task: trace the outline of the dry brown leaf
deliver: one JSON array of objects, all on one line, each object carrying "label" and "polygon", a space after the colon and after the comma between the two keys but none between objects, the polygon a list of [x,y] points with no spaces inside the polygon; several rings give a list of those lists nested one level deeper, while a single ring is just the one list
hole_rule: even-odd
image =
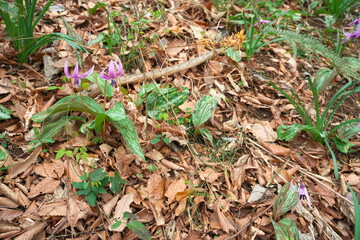
[{"label": "dry brown leaf", "polygon": [[49,203],[42,205],[38,212],[36,213],[40,216],[53,216],[51,217],[58,216],[66,216],[67,205],[65,201],[60,201],[62,202],[55,202]]},{"label": "dry brown leaf", "polygon": [[48,225],[47,223],[42,223],[38,222],[33,225],[33,226],[28,229],[22,234],[13,239],[16,240],[28,240],[39,239],[39,236],[41,236],[41,234]]},{"label": "dry brown leaf", "polygon": [[93,213],[90,207],[87,203],[88,202],[78,200],[72,197],[70,197],[68,201],[67,208],[66,217],[67,215],[67,220],[69,223],[71,227],[75,227],[77,224],[79,219],[83,219],[87,218],[90,214],[94,214]]},{"label": "dry brown leaf", "polygon": [[178,216],[183,213],[186,209],[187,198],[183,198],[179,203],[179,204],[175,210],[175,216]]},{"label": "dry brown leaf", "polygon": [[11,222],[18,217],[22,215],[23,215],[23,211],[15,209],[8,209],[2,208],[4,209],[0,209],[0,220],[2,220],[6,221]]},{"label": "dry brown leaf", "polygon": [[33,164],[37,161],[37,158],[41,150],[41,147],[38,147],[33,150],[33,151],[25,160],[18,164],[8,169],[9,173],[8,176],[9,178],[13,178],[15,177],[26,170]]},{"label": "dry brown leaf", "polygon": [[160,152],[155,149],[153,149],[151,150],[146,153],[145,154],[146,157],[150,159],[158,162],[159,161],[163,159],[164,159],[164,157]]},{"label": "dry brown leaf", "polygon": [[103,208],[102,206],[104,212],[106,216],[110,217],[111,212],[114,208],[115,207],[118,200],[120,196],[118,193],[117,195],[112,198],[107,203],[103,205]]},{"label": "dry brown leaf", "polygon": [[0,193],[4,195],[10,199],[11,200],[19,204],[20,206],[25,207],[29,205],[30,201],[19,189],[16,189],[16,191],[11,190],[8,186],[2,183],[0,183]]},{"label": "dry brown leaf", "polygon": [[160,175],[161,174],[155,173],[153,173],[148,180],[147,185],[147,190],[149,194],[149,199],[153,199],[158,200],[163,199],[164,195],[165,186],[165,182]]},{"label": "dry brown leaf", "polygon": [[222,175],[222,173],[219,173],[214,170],[214,169],[207,167],[203,171],[199,172],[200,179],[209,183],[211,183],[215,182],[218,178],[218,177]]},{"label": "dry brown leaf", "polygon": [[177,193],[182,192],[186,189],[185,179],[181,178],[177,180],[175,180],[168,186],[166,190],[165,195],[168,199],[167,201],[168,203],[172,203],[173,202],[175,198]]},{"label": "dry brown leaf", "polygon": [[55,179],[59,179],[64,173],[64,167],[62,163],[58,162],[54,162],[50,163],[49,162],[44,162],[42,165],[38,165],[34,167],[34,172],[39,175],[43,177],[50,177]]},{"label": "dry brown leaf", "polygon": [[[130,205],[133,201],[133,199],[134,195],[131,193],[123,196],[117,203],[114,214],[113,218],[110,221],[110,223],[108,229],[111,231],[121,232],[126,226],[126,222],[127,222],[124,218],[123,220],[123,215],[125,212],[129,212],[132,213],[132,211],[130,207]],[[112,229],[111,226],[118,221],[122,220],[120,221],[122,221],[121,225],[119,227]]]},{"label": "dry brown leaf", "polygon": [[217,204],[216,206],[216,213],[221,229],[225,231],[227,233],[231,232],[235,232],[236,230],[236,229],[232,223],[226,217],[222,212],[220,207]]},{"label": "dry brown leaf", "polygon": [[277,138],[277,134],[273,129],[269,122],[267,121],[262,121],[259,123],[252,124],[248,127],[250,127],[250,130],[257,140],[261,142],[274,142]]},{"label": "dry brown leaf", "polygon": [[47,194],[54,193],[54,192],[60,185],[60,181],[49,177],[47,177],[40,181],[38,184],[31,188],[30,192],[28,196],[29,198],[33,198],[41,194],[49,193]]},{"label": "dry brown leaf", "polygon": [[279,156],[289,156],[290,152],[291,154],[291,149],[275,144],[273,144],[265,142],[261,142],[262,147],[263,146],[273,154]]}]

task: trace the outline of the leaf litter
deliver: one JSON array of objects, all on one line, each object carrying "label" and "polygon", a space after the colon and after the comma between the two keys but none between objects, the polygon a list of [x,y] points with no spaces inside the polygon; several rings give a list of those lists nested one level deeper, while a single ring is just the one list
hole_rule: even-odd
[{"label": "leaf litter", "polygon": [[[37,147],[30,154],[27,141],[34,139],[34,128],[42,126],[30,120],[33,115],[49,108],[58,100],[75,92],[70,83],[61,82],[62,68],[66,60],[75,63],[78,53],[62,42],[56,42],[48,51],[36,52],[31,65],[16,66],[14,51],[2,40],[0,44],[2,48],[0,74],[0,103],[12,111],[12,119],[0,121],[1,134],[7,134],[5,151],[7,155],[1,166],[8,168],[2,171],[3,180],[0,185],[0,239],[137,239],[124,222],[115,228],[111,226],[127,212],[138,216],[137,220],[145,225],[155,239],[271,239],[275,238],[271,209],[280,186],[296,177],[302,177],[306,183],[313,202],[310,210],[299,206],[283,215],[295,221],[303,237],[307,239],[331,238],[336,239],[352,239],[352,207],[345,182],[358,190],[360,186],[360,169],[358,153],[342,157],[343,167],[340,183],[332,179],[332,161],[325,147],[304,134],[296,137],[291,143],[278,141],[276,129],[280,124],[299,122],[299,116],[292,105],[267,85],[270,78],[281,84],[282,89],[294,89],[310,110],[312,105],[311,92],[304,87],[304,72],[314,73],[313,65],[289,53],[289,47],[272,42],[268,48],[262,48],[250,61],[234,62],[220,51],[207,48],[200,42],[205,36],[215,42],[224,37],[221,30],[213,27],[215,23],[225,25],[224,12],[219,12],[212,3],[196,3],[169,1],[165,17],[168,21],[163,22],[145,15],[147,29],[129,39],[122,54],[129,55],[136,49],[137,58],[128,62],[129,69],[119,82],[125,90],[117,91],[113,98],[124,105],[140,137],[141,146],[147,160],[143,161],[129,152],[114,129],[105,129],[106,144],[98,145],[89,142],[85,144],[86,136],[71,136],[72,131],[60,132],[46,148]],[[186,134],[186,127],[148,118],[146,110],[131,103],[143,84],[156,82],[174,85],[180,89],[183,85],[190,89],[190,98],[173,113],[173,119],[187,119],[203,95],[213,96],[219,102],[211,119],[203,125],[214,139],[221,140],[216,144],[195,134]],[[95,1],[79,2],[66,1],[53,6],[37,30],[39,34],[69,31],[59,17],[63,15],[78,36],[91,41],[103,32],[110,34],[105,15],[108,9],[102,8],[90,15],[86,12],[95,6]],[[80,176],[92,168],[93,163],[109,172],[118,171],[126,183],[119,194],[103,193],[99,195],[97,207],[90,207],[83,196],[77,196],[71,182],[81,182]],[[109,55],[102,42],[89,46],[92,52],[81,55],[84,70],[95,64],[98,71],[104,69],[109,59],[119,60],[120,50]],[[122,12],[129,23],[134,21],[134,12],[150,13],[142,3],[109,1],[111,8]],[[86,145],[88,152],[76,162],[74,155],[55,159],[56,151]],[[99,89],[90,87],[80,93],[104,103]],[[170,144],[160,141],[154,145],[149,142],[158,134],[169,139]],[[154,39],[147,46],[138,45],[147,38]],[[50,91],[46,90],[49,85],[60,88]],[[148,7],[154,7],[158,2],[154,1]],[[93,160],[90,164],[82,158]],[[143,71],[154,71],[144,75]],[[358,134],[355,141],[360,142]],[[105,102],[109,106],[114,102]]]}]

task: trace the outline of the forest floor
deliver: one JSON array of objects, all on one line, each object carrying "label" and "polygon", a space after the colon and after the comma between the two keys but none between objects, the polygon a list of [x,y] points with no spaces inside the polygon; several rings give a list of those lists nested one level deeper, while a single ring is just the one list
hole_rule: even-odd
[{"label": "forest floor", "polygon": [[[96,8],[96,1],[55,1],[37,26],[35,36],[57,32],[68,33],[87,49],[86,53],[74,49],[65,41],[54,41],[33,54],[27,63],[18,64],[15,51],[8,40],[4,24],[0,25],[0,104],[11,111],[11,118],[0,120],[1,151],[0,216],[0,239],[151,239],[262,239],[298,239],[354,239],[354,202],[348,185],[360,196],[360,134],[355,132],[348,140],[352,147],[348,154],[338,151],[334,144],[330,143],[337,159],[339,177],[335,178],[333,157],[325,144],[314,140],[309,132],[299,131],[291,141],[280,140],[277,130],[280,125],[303,124],[303,119],[295,107],[270,82],[288,93],[292,89],[315,122],[316,114],[313,94],[307,80],[309,76],[313,79],[321,68],[333,68],[331,61],[311,48],[303,47],[301,43],[293,43],[264,32],[268,26],[292,31],[316,38],[331,51],[340,46],[341,56],[352,58],[358,74],[360,42],[357,38],[342,44],[332,41],[337,32],[330,32],[324,15],[315,15],[313,9],[296,1],[267,1],[242,5],[236,1],[219,1],[217,6],[209,1],[105,1]],[[104,121],[99,133],[93,130],[82,131],[82,120],[94,120],[97,115],[80,112],[83,106],[67,110],[43,122],[37,122],[32,118],[68,96],[91,97],[105,110],[114,109],[117,102],[125,108],[128,118],[119,122],[120,127],[114,127],[110,121]],[[81,62],[80,73],[86,72],[94,65],[93,77],[108,67],[110,60],[123,63],[124,73],[117,81],[117,88],[101,91],[92,81],[101,81],[96,77],[83,79],[79,88],[74,88],[74,82],[65,77],[64,64],[68,60],[70,72],[77,61]],[[356,92],[347,98],[334,115],[328,130],[344,121],[360,118],[360,94]],[[336,92],[350,80],[339,73],[329,81],[318,97],[322,113]],[[347,12],[341,23],[335,21],[332,25],[343,38],[342,29],[350,33],[354,27],[348,26],[360,12]],[[311,201],[297,201],[296,183],[305,185]],[[131,79],[135,74],[173,67],[176,69],[157,75]],[[126,125],[129,118],[133,124],[138,136],[126,142],[124,134],[132,126]],[[131,140],[135,147],[138,142],[145,157],[133,150]],[[208,104],[196,105],[204,96],[210,96]],[[39,135],[50,122],[54,122],[47,130],[48,136]],[[38,10],[44,6],[45,1],[38,1]],[[105,98],[103,92],[109,91],[112,96]],[[86,197],[78,193],[81,187]],[[259,23],[262,18],[271,21]],[[63,125],[57,119],[66,119]]]}]

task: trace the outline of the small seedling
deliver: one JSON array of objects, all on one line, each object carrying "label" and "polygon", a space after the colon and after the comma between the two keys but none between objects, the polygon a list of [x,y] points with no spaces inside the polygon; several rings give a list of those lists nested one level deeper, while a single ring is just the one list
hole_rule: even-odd
[{"label": "small seedling", "polygon": [[103,168],[100,168],[90,173],[90,174],[86,173],[79,177],[85,182],[73,182],[72,184],[75,188],[80,189],[76,194],[80,196],[80,195],[84,195],[87,202],[92,206],[96,206],[96,200],[97,196],[101,193],[107,193],[106,187],[110,182],[110,190],[113,192],[121,192],[122,189],[120,185],[126,183],[126,181],[122,179],[116,171],[114,177],[109,177]]},{"label": "small seedling", "polygon": [[170,143],[170,139],[167,137],[163,137],[163,135],[161,134],[159,134],[154,137],[156,138],[151,139],[150,142],[151,144],[155,144],[161,141],[162,141],[166,144],[169,144]]}]

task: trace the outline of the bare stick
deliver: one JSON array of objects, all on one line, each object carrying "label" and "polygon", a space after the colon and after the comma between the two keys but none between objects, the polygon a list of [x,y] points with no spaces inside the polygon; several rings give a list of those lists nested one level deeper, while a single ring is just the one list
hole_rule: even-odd
[{"label": "bare stick", "polygon": [[153,71],[121,77],[117,82],[118,85],[121,85],[137,83],[145,81],[152,79],[156,79],[165,76],[169,76],[171,75],[188,69],[199,65],[213,58],[219,54],[223,51],[222,49],[218,49],[218,50],[211,51],[205,54],[190,60],[186,62],[169,67],[155,70]]}]

